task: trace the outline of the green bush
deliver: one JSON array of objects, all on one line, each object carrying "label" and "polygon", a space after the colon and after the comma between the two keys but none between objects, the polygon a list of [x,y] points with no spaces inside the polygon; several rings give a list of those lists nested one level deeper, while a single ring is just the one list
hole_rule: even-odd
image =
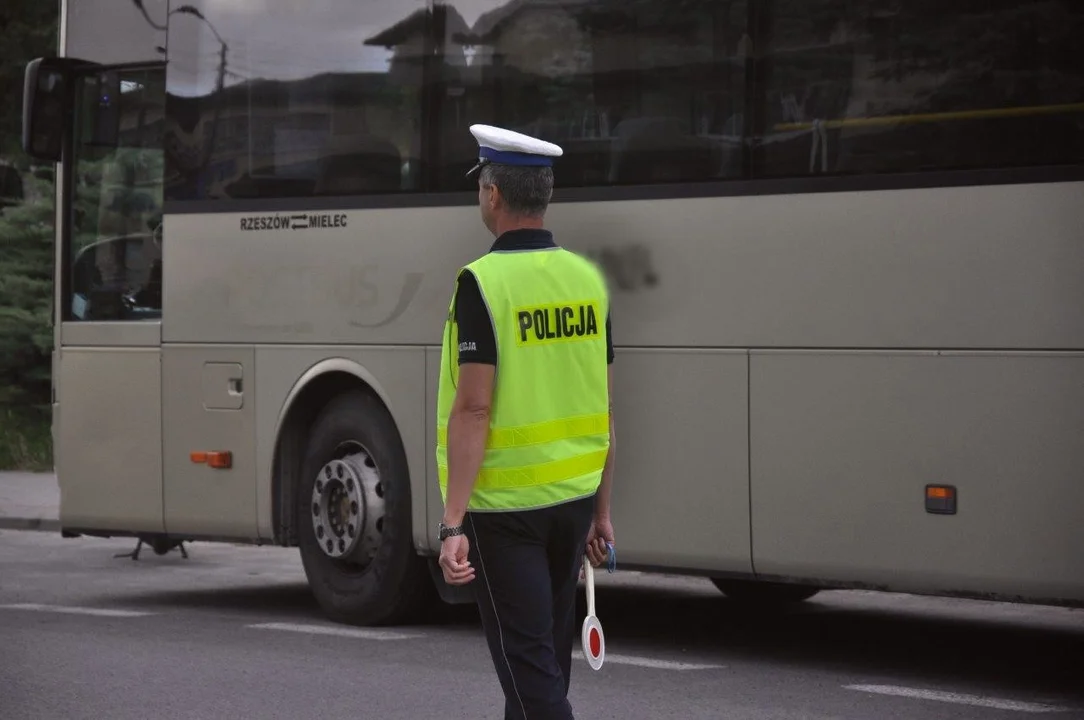
[{"label": "green bush", "polygon": [[50,407],[24,406],[20,407],[0,406],[0,471],[12,470],[48,472],[53,468]]},{"label": "green bush", "polygon": [[6,208],[0,218],[0,406],[48,406],[51,401],[50,375],[53,340],[52,306],[53,299],[54,216],[50,182],[26,174],[24,182],[32,188],[29,201],[21,205]]},{"label": "green bush", "polygon": [[[0,163],[21,173],[24,203],[9,207],[10,196],[0,207],[0,469],[48,470],[52,468],[50,426],[50,365],[53,335],[52,318],[54,230],[53,187],[51,178],[38,178],[30,171],[32,163],[20,150],[23,78],[26,63],[33,58],[57,52],[59,3],[36,0],[5,0],[0,3]],[[6,187],[3,194],[10,194],[12,187]]]}]

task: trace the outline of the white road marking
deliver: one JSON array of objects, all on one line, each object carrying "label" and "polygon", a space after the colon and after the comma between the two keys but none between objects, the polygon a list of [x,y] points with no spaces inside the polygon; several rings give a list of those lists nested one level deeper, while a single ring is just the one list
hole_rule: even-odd
[{"label": "white road marking", "polygon": [[[605,664],[622,664],[657,669],[680,671],[685,671],[719,669],[725,668],[725,665],[681,662],[649,658],[645,657],[607,653],[604,658]],[[586,662],[581,651],[576,650],[572,656]]]},{"label": "white road marking", "polygon": [[1069,712],[1071,708],[973,695],[886,685],[845,685],[846,689],[878,694],[888,695],[975,706],[1001,710],[1036,713]]},{"label": "white road marking", "polygon": [[382,641],[393,640],[402,640],[421,637],[421,635],[378,630],[371,630],[358,628],[286,623],[260,623],[245,626],[252,629],[274,630],[301,633],[347,637],[357,639],[378,640]]},{"label": "white road marking", "polygon": [[31,603],[12,604],[0,605],[0,609],[35,611],[108,617],[138,617],[155,614],[149,612],[83,607],[59,606]]}]

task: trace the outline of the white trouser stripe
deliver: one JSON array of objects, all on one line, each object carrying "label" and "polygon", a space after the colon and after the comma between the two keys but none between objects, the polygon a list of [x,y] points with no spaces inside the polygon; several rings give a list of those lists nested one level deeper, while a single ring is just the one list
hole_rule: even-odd
[{"label": "white trouser stripe", "polygon": [[495,600],[493,596],[483,558],[477,531],[473,522],[473,518],[468,515],[475,538],[476,549],[479,559],[486,589],[491,601],[494,615],[496,620],[502,655],[506,665],[518,701],[525,719],[527,718],[527,714],[515,680],[514,674],[508,659],[504,643],[503,634]]}]

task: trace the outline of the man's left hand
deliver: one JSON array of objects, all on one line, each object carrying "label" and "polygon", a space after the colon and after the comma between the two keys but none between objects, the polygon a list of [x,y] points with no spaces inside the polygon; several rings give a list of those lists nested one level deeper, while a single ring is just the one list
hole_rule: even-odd
[{"label": "man's left hand", "polygon": [[469,541],[465,535],[457,535],[448,537],[442,542],[439,561],[446,582],[451,585],[464,585],[472,581],[475,576],[475,571],[468,559]]},{"label": "man's left hand", "polygon": [[593,567],[599,567],[608,561],[608,551],[607,544],[613,545],[615,543],[613,526],[608,517],[594,517],[585,545],[585,553]]}]

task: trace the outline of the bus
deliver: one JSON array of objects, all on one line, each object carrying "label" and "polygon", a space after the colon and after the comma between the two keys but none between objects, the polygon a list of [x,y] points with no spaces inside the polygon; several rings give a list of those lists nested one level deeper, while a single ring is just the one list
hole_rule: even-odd
[{"label": "bus", "polygon": [[613,513],[622,568],[707,578],[735,602],[780,607],[840,587],[1057,605],[1084,605],[1084,67],[1078,60],[1084,4],[1059,0],[961,0],[948,4],[836,0],[309,0],[62,0],[58,53],[26,65],[23,146],[38,162],[57,163],[53,433],[63,535],[140,538],[161,553],[190,540],[297,547],[311,589],[326,618],[352,624],[401,624],[465,595],[445,585],[435,563],[442,506],[435,469],[435,409],[442,329],[457,269],[490,248],[468,171],[478,157],[469,125],[486,123],[524,132],[562,146],[547,224],[560,244],[593,259],[605,272],[612,291],[617,452]]}]

